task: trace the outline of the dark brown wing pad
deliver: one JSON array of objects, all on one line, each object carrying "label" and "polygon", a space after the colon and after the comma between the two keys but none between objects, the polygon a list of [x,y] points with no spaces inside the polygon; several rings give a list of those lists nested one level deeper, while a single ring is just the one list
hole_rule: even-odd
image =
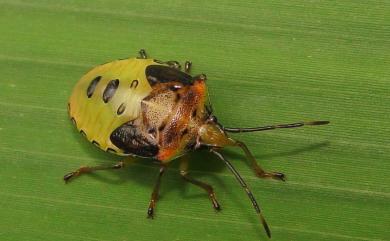
[{"label": "dark brown wing pad", "polygon": [[159,150],[157,143],[155,143],[151,140],[147,138],[141,130],[135,125],[131,122],[128,122],[115,129],[110,136],[110,139],[113,144],[124,151],[126,155],[127,154],[131,154],[136,155],[141,157],[145,157],[149,158],[154,157],[158,154]]},{"label": "dark brown wing pad", "polygon": [[152,86],[158,83],[166,83],[174,81],[178,81],[184,85],[192,85],[193,83],[193,78],[189,75],[181,71],[167,66],[159,65],[150,65],[146,67],[145,73],[148,81],[151,86]]}]

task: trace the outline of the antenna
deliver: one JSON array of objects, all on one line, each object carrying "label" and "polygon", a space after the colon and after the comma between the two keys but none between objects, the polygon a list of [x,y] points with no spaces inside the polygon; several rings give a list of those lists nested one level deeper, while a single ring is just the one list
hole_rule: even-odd
[{"label": "antenna", "polygon": [[271,232],[268,225],[263,216],[260,207],[257,202],[251,191],[245,182],[240,175],[233,166],[224,156],[224,155],[214,149],[210,149],[211,152],[216,155],[222,160],[224,161],[229,170],[233,173],[237,180],[244,189],[248,196],[256,212],[259,216],[261,222],[266,232],[268,237],[271,238]]},{"label": "antenna", "polygon": [[240,128],[222,127],[222,128],[224,131],[233,133],[250,132],[263,131],[276,129],[283,128],[292,128],[301,127],[307,125],[325,125],[331,123],[328,121],[310,121],[308,122],[301,122],[286,124],[271,125],[259,127],[244,128]]}]

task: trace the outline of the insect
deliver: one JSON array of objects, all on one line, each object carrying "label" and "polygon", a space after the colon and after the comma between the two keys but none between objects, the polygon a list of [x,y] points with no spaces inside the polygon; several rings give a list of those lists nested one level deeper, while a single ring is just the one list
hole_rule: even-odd
[{"label": "insect", "polygon": [[[92,143],[101,149],[119,155],[156,159],[160,165],[157,181],[152,192],[147,212],[148,218],[153,218],[160,187],[161,179],[169,164],[172,160],[180,158],[180,173],[184,180],[204,189],[207,193],[215,210],[221,209],[211,185],[197,180],[189,175],[187,159],[182,156],[194,150],[205,149],[214,154],[225,163],[227,167],[234,175],[248,196],[268,236],[271,237],[271,233],[260,208],[249,187],[230,162],[221,151],[224,147],[233,146],[241,148],[250,162],[257,176],[263,178],[269,178],[285,181],[285,174],[278,172],[267,172],[257,164],[255,158],[244,143],[229,137],[227,133],[255,132],[283,128],[293,128],[308,125],[321,125],[330,123],[326,121],[299,122],[290,124],[271,125],[251,128],[233,128],[223,126],[213,114],[212,109],[207,97],[206,75],[202,74],[194,76],[190,75],[191,62],[186,61],[182,72],[180,64],[176,61],[161,61],[149,58],[144,50],[139,50],[139,57],[119,60],[97,66],[84,75],[76,85],[69,100],[68,107],[70,118],[80,133]],[[98,170],[117,169],[124,167],[124,161],[111,166],[84,166],[63,176],[66,182],[77,176]]]}]

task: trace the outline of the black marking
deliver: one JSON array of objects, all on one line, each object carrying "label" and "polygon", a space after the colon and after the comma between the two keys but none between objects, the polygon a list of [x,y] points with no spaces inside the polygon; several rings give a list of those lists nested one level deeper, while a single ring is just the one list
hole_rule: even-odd
[{"label": "black marking", "polygon": [[102,77],[103,76],[98,76],[94,78],[90,83],[87,89],[87,92],[86,93],[88,98],[91,98],[96,88],[97,84],[98,84]]},{"label": "black marking", "polygon": [[118,107],[117,111],[117,115],[120,115],[125,111],[126,107],[125,103],[123,103]]},{"label": "black marking", "polygon": [[181,98],[181,95],[178,93],[177,93],[175,98],[175,102],[179,102]]},{"label": "black marking", "polygon": [[166,124],[164,121],[161,125],[160,127],[159,125],[158,131],[161,131],[165,128]]},{"label": "black marking", "polygon": [[149,138],[141,131],[140,131],[138,127],[129,122],[122,125],[113,131],[110,137],[111,142],[116,146],[121,149],[127,154],[131,154],[143,157],[153,157],[158,154],[159,150],[157,143],[155,143]]},{"label": "black marking", "polygon": [[194,109],[192,113],[192,116],[193,118],[197,116],[197,109]]},{"label": "black marking", "polygon": [[153,61],[156,63],[161,64],[165,64],[165,62],[160,60],[154,59]]},{"label": "black marking", "polygon": [[103,93],[103,95],[102,97],[104,102],[107,103],[114,95],[119,85],[119,80],[117,79],[113,80],[111,80],[107,85]]},{"label": "black marking", "polygon": [[156,129],[154,128],[150,128],[148,131],[149,134],[155,134],[156,133]]},{"label": "black marking", "polygon": [[75,119],[76,118],[71,117],[71,121],[77,128],[77,123]]},{"label": "black marking", "polygon": [[70,113],[71,108],[70,107],[70,103],[67,104],[68,113]]},{"label": "black marking", "polygon": [[107,150],[106,151],[110,153],[116,154],[117,153],[116,150],[115,150],[111,148],[107,148]]},{"label": "black marking", "polygon": [[81,135],[82,134],[84,137],[87,137],[86,133],[82,130],[79,131]]},{"label": "black marking", "polygon": [[130,88],[132,88],[136,89],[139,83],[139,81],[137,80],[133,80],[130,86]]},{"label": "black marking", "polygon": [[193,78],[189,75],[179,70],[172,68],[168,66],[160,65],[150,65],[146,67],[145,74],[148,80],[150,85],[154,85],[158,83],[166,83],[176,81],[181,83],[185,85],[192,85],[193,83]]},{"label": "black marking", "polygon": [[154,128],[150,128],[148,131],[148,132],[152,138],[156,139],[157,137],[157,132],[155,128],[153,127]]},{"label": "black marking", "polygon": [[188,134],[189,130],[187,128],[183,130],[181,134],[181,137],[186,136],[184,135]]},{"label": "black marking", "polygon": [[92,143],[93,144],[98,147],[100,147],[100,145],[97,141],[93,140]]}]

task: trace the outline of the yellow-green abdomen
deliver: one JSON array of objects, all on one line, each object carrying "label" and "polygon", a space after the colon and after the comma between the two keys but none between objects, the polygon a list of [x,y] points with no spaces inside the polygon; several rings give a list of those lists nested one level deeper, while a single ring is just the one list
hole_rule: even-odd
[{"label": "yellow-green abdomen", "polygon": [[98,66],[94,68],[82,77],[76,85],[69,100],[69,115],[74,122],[77,128],[88,140],[106,151],[110,151],[122,155],[124,154],[122,150],[118,148],[111,142],[110,137],[111,133],[118,127],[125,123],[136,119],[140,116],[141,106],[141,102],[152,90],[150,85],[145,76],[145,69],[147,65],[153,63],[153,59],[142,59],[130,58],[132,59],[119,60]]}]

